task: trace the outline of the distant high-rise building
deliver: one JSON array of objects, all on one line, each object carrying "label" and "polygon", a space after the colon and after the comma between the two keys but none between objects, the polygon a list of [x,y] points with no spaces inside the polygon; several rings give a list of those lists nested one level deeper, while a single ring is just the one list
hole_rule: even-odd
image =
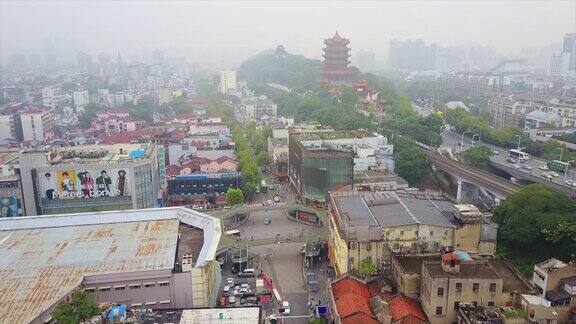
[{"label": "distant high-rise building", "polygon": [[87,71],[92,64],[92,59],[91,55],[88,54],[83,52],[79,52],[77,55],[77,62],[78,68],[82,70]]},{"label": "distant high-rise building", "polygon": [[354,65],[363,71],[373,71],[377,68],[376,63],[375,54],[372,52],[363,51],[359,51],[355,54],[354,59]]},{"label": "distant high-rise building", "polygon": [[98,61],[100,65],[107,65],[111,64],[111,56],[105,53],[100,53],[98,56]]},{"label": "distant high-rise building", "polygon": [[218,88],[221,93],[227,93],[227,92],[232,90],[236,90],[236,71],[230,70],[223,70],[225,71],[220,71]]},{"label": "distant high-rise building", "polygon": [[389,67],[397,69],[422,70],[431,70],[435,69],[435,63],[437,46],[434,43],[429,45],[420,39],[414,40],[399,41],[394,39],[390,41],[389,50]]},{"label": "distant high-rise building", "polygon": [[559,77],[564,76],[569,69],[570,65],[571,57],[570,53],[558,51],[558,52],[553,53],[550,62],[548,73],[551,76]]},{"label": "distant high-rise building", "polygon": [[28,141],[44,142],[45,140],[46,133],[51,130],[52,126],[52,114],[48,109],[31,108],[26,110],[20,114],[21,119],[21,123],[23,134],[23,140]]},{"label": "distant high-rise building", "polygon": [[349,51],[352,49],[347,46],[350,42],[349,39],[343,38],[336,32],[333,37],[324,40],[325,47],[323,48],[324,54],[323,53],[324,60],[321,75],[322,82],[329,83],[337,82],[338,83],[350,81],[351,71],[349,66],[350,62],[349,60],[350,56]]},{"label": "distant high-rise building", "polygon": [[570,57],[568,69],[571,70],[576,70],[576,33],[572,33],[564,35],[563,48],[562,52],[569,55]]}]

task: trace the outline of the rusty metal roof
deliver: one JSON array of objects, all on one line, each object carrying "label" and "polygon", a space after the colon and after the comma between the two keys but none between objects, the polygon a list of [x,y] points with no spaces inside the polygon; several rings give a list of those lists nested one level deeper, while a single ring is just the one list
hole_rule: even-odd
[{"label": "rusty metal roof", "polygon": [[57,227],[35,227],[4,230],[0,232],[0,315],[0,323],[23,323],[31,321],[44,312],[80,285],[85,276],[103,274],[172,269],[177,249],[178,230],[180,221],[178,218],[116,223],[80,225],[76,224],[68,224]]}]

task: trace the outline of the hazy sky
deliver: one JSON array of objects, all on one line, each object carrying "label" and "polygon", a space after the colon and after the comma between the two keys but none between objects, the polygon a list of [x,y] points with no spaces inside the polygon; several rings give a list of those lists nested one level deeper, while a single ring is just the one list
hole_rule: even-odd
[{"label": "hazy sky", "polygon": [[166,55],[186,55],[190,60],[235,61],[262,50],[284,44],[289,52],[319,58],[321,53],[322,40],[338,30],[340,34],[350,39],[353,50],[373,51],[380,59],[387,51],[389,39],[419,38],[444,45],[472,43],[494,46],[498,51],[506,54],[528,46],[538,46],[561,41],[564,33],[576,31],[576,1],[481,1],[475,2],[437,1],[369,2],[347,1],[210,1],[76,1],[12,1],[0,0],[0,59],[4,62],[13,53],[43,52],[43,38],[52,37],[57,45],[74,52],[80,49],[96,54],[103,51],[114,54],[119,50],[127,57],[135,53],[141,54],[144,48],[165,50]]}]

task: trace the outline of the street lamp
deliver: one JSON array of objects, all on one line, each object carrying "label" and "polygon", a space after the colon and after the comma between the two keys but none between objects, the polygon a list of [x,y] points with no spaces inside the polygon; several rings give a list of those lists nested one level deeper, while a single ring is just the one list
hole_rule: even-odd
[{"label": "street lamp", "polygon": [[560,150],[560,156],[559,159],[561,163],[562,161],[563,147],[561,147],[556,149]]},{"label": "street lamp", "polygon": [[519,138],[518,139],[517,150],[520,151],[520,147],[521,135],[516,135],[514,136]]}]

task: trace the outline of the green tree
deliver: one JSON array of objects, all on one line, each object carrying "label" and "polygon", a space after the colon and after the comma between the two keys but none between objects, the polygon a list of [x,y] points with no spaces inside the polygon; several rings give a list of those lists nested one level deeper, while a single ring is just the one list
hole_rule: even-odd
[{"label": "green tree", "polygon": [[[564,260],[569,260],[576,257],[576,238],[575,234],[576,224],[576,202],[563,193],[540,184],[532,184],[525,187],[495,207],[493,213],[494,219],[498,224],[498,243],[499,253],[508,257],[525,271],[530,271],[535,263],[547,258],[554,257]],[[529,255],[524,251],[530,251]]]},{"label": "green tree", "polygon": [[87,293],[81,290],[73,292],[71,300],[60,303],[54,310],[52,313],[53,318],[59,323],[64,324],[75,324],[88,319],[93,316],[99,313],[98,305],[89,297]]},{"label": "green tree", "polygon": [[262,166],[270,164],[269,163],[269,157],[266,151],[263,151],[259,153],[257,157],[257,161],[258,165]]},{"label": "green tree", "polygon": [[414,147],[402,150],[396,154],[395,161],[398,174],[412,185],[422,178],[423,175],[426,168],[426,156],[422,151]]},{"label": "green tree", "polygon": [[152,121],[153,113],[155,105],[155,102],[153,98],[149,96],[144,97],[139,99],[136,104],[131,102],[126,105],[130,115],[138,119],[148,121]]},{"label": "green tree", "polygon": [[367,277],[376,274],[376,266],[375,266],[370,258],[366,258],[361,261],[359,269],[360,273],[363,277]]},{"label": "green tree", "polygon": [[230,206],[242,204],[244,201],[244,196],[242,190],[238,188],[229,188],[226,193],[227,202]]},{"label": "green tree", "polygon": [[491,151],[488,147],[484,146],[479,146],[477,147],[473,147],[465,151],[463,155],[464,160],[466,163],[475,167],[485,169],[488,165],[490,159]]},{"label": "green tree", "polygon": [[78,119],[81,126],[85,129],[90,127],[94,118],[95,118],[98,112],[103,110],[104,108],[105,107],[96,103],[90,103],[85,106],[85,107],[83,112],[79,115]]}]

